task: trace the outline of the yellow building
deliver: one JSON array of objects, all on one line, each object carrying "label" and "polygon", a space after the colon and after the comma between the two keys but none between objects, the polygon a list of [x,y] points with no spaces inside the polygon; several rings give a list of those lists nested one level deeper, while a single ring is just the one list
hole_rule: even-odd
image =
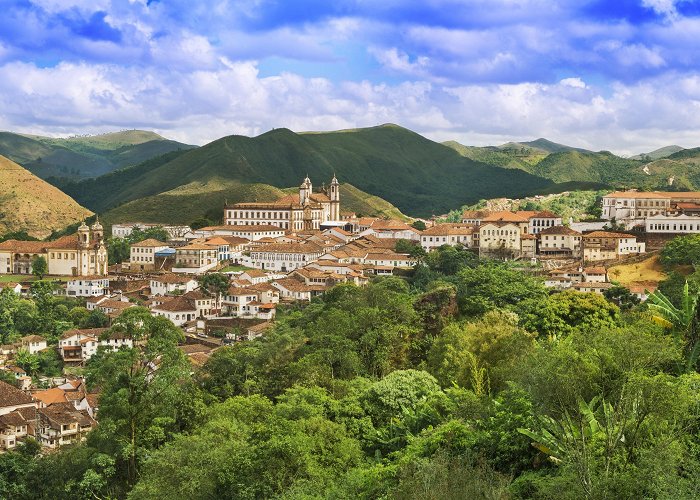
[{"label": "yellow building", "polygon": [[102,276],[107,274],[108,259],[103,237],[103,227],[98,221],[90,227],[83,223],[75,234],[66,236],[50,242],[10,240],[0,243],[0,274],[32,274],[32,260],[37,256],[44,257],[47,262],[49,275],[66,276]]}]

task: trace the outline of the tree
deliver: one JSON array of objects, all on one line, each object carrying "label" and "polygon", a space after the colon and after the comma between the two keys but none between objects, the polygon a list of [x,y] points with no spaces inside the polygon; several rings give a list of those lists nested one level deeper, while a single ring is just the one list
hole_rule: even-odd
[{"label": "tree", "polygon": [[40,280],[46,275],[48,271],[48,267],[47,263],[46,258],[40,255],[35,255],[32,259],[32,265],[31,263],[32,270],[32,274]]},{"label": "tree", "polygon": [[132,232],[127,239],[128,243],[133,244],[148,239],[155,239],[162,242],[166,242],[170,237],[169,233],[161,226],[157,226],[153,227],[150,227],[144,230],[138,228],[134,228]]},{"label": "tree", "polygon": [[111,351],[100,351],[90,359],[86,367],[88,387],[101,389],[100,408],[100,427],[89,434],[89,445],[106,451],[125,469],[125,479],[130,486],[136,482],[139,469],[146,450],[162,442],[168,435],[177,431],[177,402],[184,397],[189,397],[183,389],[190,368],[186,358],[177,345],[183,338],[182,331],[165,318],[131,312],[127,310],[117,319],[123,319],[116,328],[132,333],[133,337],[145,339],[145,344],[141,347]]},{"label": "tree", "polygon": [[15,358],[15,362],[18,366],[22,368],[30,375],[35,374],[38,370],[40,366],[40,359],[38,355],[32,354],[26,349],[20,349],[17,353]]},{"label": "tree", "polygon": [[648,297],[647,302],[649,309],[653,312],[655,321],[672,331],[685,344],[686,360],[685,371],[696,370],[700,353],[700,337],[698,333],[698,303],[700,299],[700,293],[691,293],[687,280],[683,289],[680,307],[676,307],[661,291],[657,290]]},{"label": "tree", "polygon": [[199,277],[198,281],[202,290],[206,293],[213,295],[215,299],[216,308],[219,309],[222,295],[228,290],[230,281],[228,276],[222,273],[208,273]]},{"label": "tree", "polygon": [[700,235],[696,234],[679,236],[666,243],[661,252],[660,259],[661,263],[665,266],[680,265],[691,265],[700,262]]},{"label": "tree", "polygon": [[547,291],[541,281],[522,272],[511,269],[502,264],[489,263],[472,268],[463,268],[456,277],[460,307],[463,313],[472,315],[481,314],[487,311],[499,308],[508,308],[515,309],[523,301],[544,299],[547,295]]},{"label": "tree", "polygon": [[108,261],[109,265],[119,264],[130,259],[130,244],[126,239],[120,238],[111,238],[107,240],[106,245],[108,253]]},{"label": "tree", "polygon": [[422,231],[426,230],[426,223],[421,220],[416,220],[410,225],[414,228],[420,231]]},{"label": "tree", "polygon": [[603,296],[608,300],[614,303],[624,311],[628,310],[640,304],[641,301],[639,297],[631,293],[629,289],[619,284],[614,284],[614,286],[603,291]]}]

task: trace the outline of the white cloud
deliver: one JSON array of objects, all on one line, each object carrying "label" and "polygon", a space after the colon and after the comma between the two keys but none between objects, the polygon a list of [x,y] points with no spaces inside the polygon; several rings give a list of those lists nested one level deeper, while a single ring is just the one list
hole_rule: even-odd
[{"label": "white cloud", "polygon": [[601,89],[577,77],[565,78],[554,84],[531,83],[446,86],[419,80],[392,85],[364,81],[335,83],[325,78],[307,78],[290,72],[262,78],[255,62],[226,62],[215,67],[186,72],[105,65],[63,63],[49,69],[26,63],[0,64],[0,126],[20,132],[50,134],[96,133],[127,128],[147,128],[184,142],[200,144],[231,134],[257,135],[274,127],[287,127],[297,131],[328,130],[375,125],[388,122],[396,123],[438,140],[455,139],[468,144],[495,144],[509,140],[523,140],[543,136],[555,141],[597,150],[606,149],[627,155],[676,142],[688,147],[700,145],[700,74],[664,76],[631,85],[617,83],[610,89]]}]

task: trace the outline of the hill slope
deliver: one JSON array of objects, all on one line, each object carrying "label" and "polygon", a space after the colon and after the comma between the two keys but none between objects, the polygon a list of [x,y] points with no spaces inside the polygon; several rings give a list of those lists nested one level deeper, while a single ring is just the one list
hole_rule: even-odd
[{"label": "hill slope", "polygon": [[0,132],[0,153],[23,166],[35,174],[43,178],[70,178],[75,179],[99,176],[116,169],[137,164],[155,156],[161,155],[174,150],[194,148],[188,145],[166,139],[152,132],[135,130],[94,136],[59,138],[14,134],[10,132]]},{"label": "hill slope", "polygon": [[95,190],[78,185],[66,186],[67,191],[93,210],[99,211],[116,206],[121,203],[159,194],[193,182],[205,182],[212,179],[267,184],[281,188],[298,185],[307,173],[316,185],[327,182],[335,172],[342,183],[349,183],[361,190],[388,201],[409,215],[426,216],[443,213],[455,206],[485,198],[497,196],[523,196],[552,186],[553,182],[516,170],[497,169],[462,156],[453,149],[429,140],[409,130],[393,125],[338,132],[297,134],[287,129],[277,129],[256,137],[228,136],[196,149],[186,152],[159,166],[133,167],[99,179],[100,189],[109,193],[107,197],[93,195]]},{"label": "hill slope", "polygon": [[[159,194],[128,202],[105,213],[103,217],[107,225],[119,222],[140,222],[188,224],[201,217],[207,217],[212,220],[217,220],[222,217],[225,202],[231,203],[261,201],[273,201],[291,192],[296,192],[298,188],[281,189],[265,184],[243,184],[236,181],[215,179],[205,182],[193,182]],[[400,219],[407,219],[396,207],[378,197],[367,194],[348,184],[341,184],[340,190],[343,210],[370,216],[387,216]]]},{"label": "hill slope", "polygon": [[55,187],[42,180],[17,164],[0,155],[0,234],[23,230],[38,238],[45,238],[54,230],[61,229],[91,215],[90,211],[81,206],[68,196]]},{"label": "hill slope", "polygon": [[648,153],[643,153],[630,157],[630,159],[637,160],[645,160],[645,161],[662,159],[685,149],[681,147],[676,145],[671,145],[669,146],[663,147],[655,150]]}]

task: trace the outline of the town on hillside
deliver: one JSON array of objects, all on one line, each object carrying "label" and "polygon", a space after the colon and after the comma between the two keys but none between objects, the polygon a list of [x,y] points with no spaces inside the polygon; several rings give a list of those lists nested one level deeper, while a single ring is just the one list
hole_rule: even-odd
[{"label": "town on hillside", "polygon": [[[573,223],[550,211],[464,211],[459,222],[417,220],[412,223],[375,217],[364,217],[342,211],[338,179],[334,176],[328,186],[316,191],[308,177],[303,180],[297,192],[272,202],[237,203],[224,206],[221,225],[198,227],[127,222],[111,224],[111,237],[106,239],[102,223],[81,224],[75,233],[50,241],[23,241],[10,239],[0,243],[1,301],[45,300],[36,283],[47,284],[50,295],[81,305],[75,315],[83,315],[74,327],[54,332],[32,332],[0,345],[0,360],[3,379],[0,383],[0,449],[9,451],[29,435],[49,451],[83,440],[99,420],[100,393],[87,389],[84,370],[90,359],[104,352],[143,348],[145,340],[111,327],[131,309],[144,308],[155,318],[165,318],[182,331],[184,338],[179,347],[196,371],[220,348],[264,336],[274,325],[279,311],[303,307],[336,285],[349,284],[361,287],[380,276],[404,277],[423,265],[427,255],[450,246],[483,259],[510,262],[521,272],[540,278],[553,294],[563,290],[599,294],[614,301],[613,289],[625,288],[638,301],[645,301],[658,283],[643,276],[622,282],[622,269],[652,260],[668,241],[677,236],[700,233],[700,192],[613,192],[602,197],[602,219]],[[121,247],[121,258],[111,254]],[[148,369],[159,370],[156,361]]]}]

